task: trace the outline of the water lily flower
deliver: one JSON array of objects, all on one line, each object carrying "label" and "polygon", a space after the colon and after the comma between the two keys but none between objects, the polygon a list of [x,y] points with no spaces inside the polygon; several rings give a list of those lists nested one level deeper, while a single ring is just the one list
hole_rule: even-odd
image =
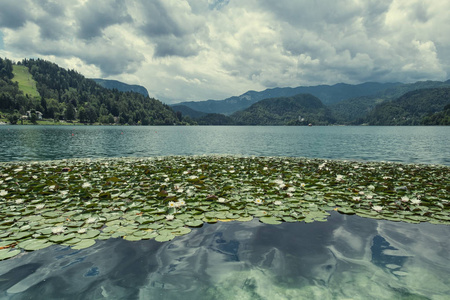
[{"label": "water lily flower", "polygon": [[369,185],[368,188],[370,190],[375,190],[375,186],[371,185]]},{"label": "water lily flower", "polygon": [[352,198],[354,199],[352,200],[356,201],[360,201],[362,199],[360,197],[356,196]]},{"label": "water lily flower", "polygon": [[39,204],[37,205],[36,205],[35,209],[38,210],[43,209],[45,206],[45,204]]},{"label": "water lily flower", "polygon": [[266,171],[268,170],[268,167],[264,167],[263,170]]},{"label": "water lily flower", "polygon": [[183,175],[185,175],[189,174],[189,171],[185,171],[184,170]]},{"label": "water lily flower", "polygon": [[86,228],[82,228],[77,231],[80,235],[81,234],[86,233],[87,229]]},{"label": "water lily flower", "polygon": [[226,201],[226,199],[221,197],[216,200],[221,203],[225,203]]},{"label": "water lily flower", "polygon": [[401,199],[402,202],[408,202],[409,200],[410,199],[406,196],[403,196]]},{"label": "water lily flower", "polygon": [[357,194],[362,195],[366,194],[363,192],[365,191],[361,191]]},{"label": "water lily flower", "polygon": [[295,192],[295,188],[293,187],[289,187],[287,190],[287,192],[292,192],[290,193]]},{"label": "water lily flower", "polygon": [[14,202],[17,204],[21,204],[25,201],[22,199],[18,199]]},{"label": "water lily flower", "polygon": [[366,195],[366,198],[370,200],[373,199],[373,195]]},{"label": "water lily flower", "polygon": [[275,201],[274,204],[277,205],[282,205],[282,202],[280,201]]},{"label": "water lily flower", "polygon": [[91,187],[91,184],[88,182],[84,182],[82,186],[82,188],[86,188]]},{"label": "water lily flower", "polygon": [[421,202],[422,201],[416,198],[412,199],[411,199],[410,203],[411,201],[412,204],[419,205]]},{"label": "water lily flower", "polygon": [[177,207],[184,206],[186,205],[185,201],[183,200],[179,200],[176,204]]},{"label": "water lily flower", "polygon": [[257,200],[256,198],[254,202],[259,205],[260,204],[264,203],[263,202],[260,198],[257,198]]},{"label": "water lily flower", "polygon": [[372,207],[373,210],[377,212],[378,212],[382,211],[383,207],[381,206],[376,205]]},{"label": "water lily flower", "polygon": [[177,207],[177,204],[175,202],[171,201],[170,201],[168,205],[169,207],[173,208]]},{"label": "water lily flower", "polygon": [[1,190],[0,192],[0,196],[6,196],[8,193],[9,192],[5,190]]},{"label": "water lily flower", "polygon": [[174,219],[174,215],[166,215],[166,220],[170,221]]},{"label": "water lily flower", "polygon": [[94,217],[90,217],[84,222],[87,224],[95,223],[97,220],[98,219]]},{"label": "water lily flower", "polygon": [[55,234],[59,234],[64,232],[65,228],[62,226],[56,226],[58,227],[53,227],[52,229],[52,233]]},{"label": "water lily flower", "polygon": [[301,183],[300,186],[303,188],[306,186],[305,183]]},{"label": "water lily flower", "polygon": [[344,177],[343,175],[337,175],[336,177],[336,181],[342,181]]}]

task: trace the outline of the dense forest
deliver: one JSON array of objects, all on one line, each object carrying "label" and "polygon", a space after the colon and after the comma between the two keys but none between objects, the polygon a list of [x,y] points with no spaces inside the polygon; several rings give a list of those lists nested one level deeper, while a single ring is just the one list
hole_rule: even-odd
[{"label": "dense forest", "polygon": [[[407,93],[397,99],[390,101],[386,101],[376,106],[364,119],[364,123],[371,125],[431,125],[433,113],[434,114],[440,113],[445,114],[444,110],[450,103],[450,88],[435,88],[431,89],[422,89],[410,92]],[[441,115],[435,115],[436,121],[440,124],[432,124],[435,125],[450,125],[450,123],[446,123],[445,118],[441,118]]]},{"label": "dense forest", "polygon": [[115,89],[111,90],[103,87],[73,70],[66,70],[53,63],[39,59],[26,59],[16,64],[27,67],[36,83],[36,87],[41,97],[32,97],[28,94],[24,95],[18,88],[18,84],[13,82],[13,63],[6,59],[2,59],[0,63],[1,68],[0,79],[0,111],[7,114],[11,122],[15,124],[20,116],[26,115],[28,110],[34,113],[41,112],[43,118],[48,119],[71,121],[78,120],[82,123],[93,123],[97,122],[105,124],[116,123],[134,125],[138,124],[145,125],[161,125],[184,124],[182,116],[176,113],[168,106],[155,99],[147,97],[139,93],[133,92],[121,92]]},{"label": "dense forest", "polygon": [[[53,63],[39,59],[26,59],[17,63],[0,58],[0,117],[7,118],[12,125],[25,120],[35,123],[41,118],[55,122],[68,122],[141,125],[170,125],[175,124],[212,125],[362,125],[450,125],[450,82],[426,81],[409,84],[390,84],[378,85],[373,83],[354,86],[346,85],[324,86],[329,90],[338,91],[345,87],[345,93],[350,94],[350,88],[357,88],[356,94],[360,96],[342,100],[336,103],[324,105],[320,97],[305,93],[282,97],[272,97],[258,101],[247,108],[228,116],[217,113],[200,112],[183,105],[170,107],[157,100],[133,91],[120,91],[116,88],[108,89],[87,78],[73,70],[66,70]],[[267,89],[266,93],[288,93],[291,89]],[[252,99],[265,92],[250,91],[243,95]],[[363,88],[368,88],[371,96],[361,96]],[[224,100],[220,105],[228,105]]]},{"label": "dense forest", "polygon": [[315,96],[308,94],[301,94],[290,97],[282,97],[262,100],[254,104],[245,110],[234,113],[231,117],[237,125],[306,125],[308,124],[325,125],[334,124],[335,120],[332,115],[331,111]]}]

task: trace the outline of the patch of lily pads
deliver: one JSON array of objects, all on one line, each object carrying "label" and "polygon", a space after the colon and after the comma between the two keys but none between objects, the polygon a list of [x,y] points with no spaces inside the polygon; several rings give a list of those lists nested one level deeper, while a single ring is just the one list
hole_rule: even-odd
[{"label": "patch of lily pads", "polygon": [[344,214],[354,214],[364,217],[413,223],[425,222],[450,225],[450,166],[403,164],[384,162],[357,162],[315,159],[274,157],[203,156],[172,156],[155,158],[75,159],[57,161],[0,163],[0,260],[11,258],[25,251],[39,250],[55,244],[65,245],[77,249],[91,247],[98,239],[121,238],[131,241],[151,239],[162,242],[171,240],[207,223],[230,221],[251,221],[254,217],[267,224],[279,224],[283,222],[303,222],[326,221],[330,211],[335,210]]}]

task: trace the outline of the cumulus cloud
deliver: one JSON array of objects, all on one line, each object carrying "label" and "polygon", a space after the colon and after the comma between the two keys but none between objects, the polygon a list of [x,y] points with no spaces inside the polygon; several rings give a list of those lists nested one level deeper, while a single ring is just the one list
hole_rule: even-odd
[{"label": "cumulus cloud", "polygon": [[80,72],[144,85],[152,95],[166,102],[190,100],[221,99],[250,90],[261,90],[269,87],[362,82],[367,81],[387,81],[447,80],[450,63],[450,37],[442,33],[450,31],[450,22],[447,15],[450,5],[449,1],[417,0],[324,0],[319,2],[306,0],[244,0],[240,1],[220,0],[83,0],[66,1],[45,0],[0,0],[0,30],[3,36],[4,50],[0,53],[16,57],[40,57],[54,61],[64,67],[76,68]]}]

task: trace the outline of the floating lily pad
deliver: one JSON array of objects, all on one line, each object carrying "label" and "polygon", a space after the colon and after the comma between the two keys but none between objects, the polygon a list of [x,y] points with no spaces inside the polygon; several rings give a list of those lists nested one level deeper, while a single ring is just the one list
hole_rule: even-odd
[{"label": "floating lily pad", "polygon": [[21,250],[17,249],[11,249],[13,250],[7,249],[4,249],[0,250],[0,260],[4,260],[10,258],[11,258],[21,253]]},{"label": "floating lily pad", "polygon": [[72,249],[77,250],[84,249],[93,246],[95,244],[95,240],[93,239],[82,239],[81,241],[77,243],[72,246]]}]

